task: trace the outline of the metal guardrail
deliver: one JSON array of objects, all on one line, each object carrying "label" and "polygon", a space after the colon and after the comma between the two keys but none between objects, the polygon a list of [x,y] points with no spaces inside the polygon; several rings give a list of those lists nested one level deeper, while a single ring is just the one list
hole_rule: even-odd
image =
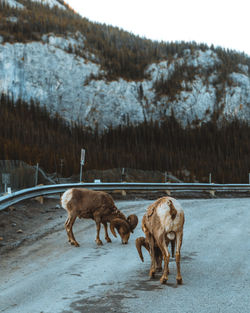
[{"label": "metal guardrail", "polygon": [[206,184],[198,183],[74,183],[70,184],[65,184],[49,185],[39,186],[22,190],[0,197],[0,211],[18,202],[28,199],[35,198],[35,197],[62,193],[70,188],[86,188],[94,190],[112,191],[113,190],[131,190],[154,191],[158,190],[173,191],[201,191],[216,192],[220,191],[227,192],[250,192],[250,184],[214,184],[204,183]]}]

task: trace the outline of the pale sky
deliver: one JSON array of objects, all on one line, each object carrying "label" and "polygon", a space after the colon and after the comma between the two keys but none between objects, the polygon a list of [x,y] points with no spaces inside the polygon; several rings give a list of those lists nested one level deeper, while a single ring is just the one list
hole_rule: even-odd
[{"label": "pale sky", "polygon": [[87,18],[92,21],[106,24],[116,26],[139,36],[154,40],[170,42],[171,41],[195,41],[198,43],[205,43],[209,45],[219,46],[235,50],[240,52],[244,52],[250,56],[250,0],[171,0],[72,0],[65,1],[82,16]]}]

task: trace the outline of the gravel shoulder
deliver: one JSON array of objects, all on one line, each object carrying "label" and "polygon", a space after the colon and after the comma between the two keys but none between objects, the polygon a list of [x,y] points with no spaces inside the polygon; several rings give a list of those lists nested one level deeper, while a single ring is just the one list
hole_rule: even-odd
[{"label": "gravel shoulder", "polygon": [[44,198],[42,203],[35,199],[26,200],[14,205],[4,210],[0,211],[0,256],[24,244],[28,244],[58,229],[63,229],[67,214],[66,211],[60,207],[60,203],[59,196],[55,198]]}]

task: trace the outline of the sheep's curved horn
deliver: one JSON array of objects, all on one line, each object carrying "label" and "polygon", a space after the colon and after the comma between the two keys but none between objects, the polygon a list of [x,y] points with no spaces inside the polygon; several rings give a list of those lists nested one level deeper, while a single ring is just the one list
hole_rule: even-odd
[{"label": "sheep's curved horn", "polygon": [[144,260],[141,248],[143,245],[149,252],[150,248],[148,242],[147,243],[144,237],[138,237],[135,242],[138,253],[143,263],[144,261]]},{"label": "sheep's curved horn", "polygon": [[110,229],[112,233],[115,237],[117,237],[116,235],[115,228],[118,228],[122,226],[125,228],[126,232],[130,232],[130,228],[128,222],[125,220],[118,218],[113,219],[110,223]]},{"label": "sheep's curved horn", "polygon": [[128,222],[130,226],[130,230],[133,234],[133,231],[136,227],[138,223],[138,217],[134,214],[130,215],[127,217],[127,222]]}]

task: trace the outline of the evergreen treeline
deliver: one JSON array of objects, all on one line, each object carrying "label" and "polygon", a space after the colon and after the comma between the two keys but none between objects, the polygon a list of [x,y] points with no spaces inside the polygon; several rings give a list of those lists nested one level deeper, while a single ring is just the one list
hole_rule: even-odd
[{"label": "evergreen treeline", "polygon": [[212,173],[213,181],[220,183],[247,183],[250,169],[250,145],[249,141],[250,127],[246,124],[236,120],[218,127],[215,123],[211,122],[199,127],[189,127],[183,129],[173,115],[160,124],[156,122],[146,122],[137,126],[129,125],[114,129],[110,128],[103,134],[86,130],[83,125],[72,124],[68,125],[58,116],[51,117],[45,106],[41,108],[38,103],[27,104],[19,99],[16,103],[2,94],[0,104],[0,159],[12,159],[22,160],[32,165],[38,163],[48,172],[60,171],[60,159],[64,160],[63,176],[68,176],[79,173],[80,153],[81,148],[86,148],[86,163],[83,169],[104,169],[121,167],[135,168],[139,169],[169,171],[183,179],[181,172],[184,168],[191,172],[190,182],[195,178],[201,181],[208,181],[208,174]]}]

